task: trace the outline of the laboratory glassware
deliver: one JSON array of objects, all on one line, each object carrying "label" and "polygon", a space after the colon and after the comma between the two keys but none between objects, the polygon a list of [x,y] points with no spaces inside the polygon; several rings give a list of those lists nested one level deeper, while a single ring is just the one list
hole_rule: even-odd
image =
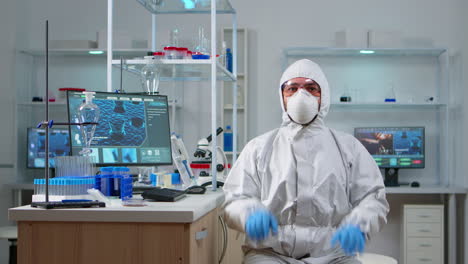
[{"label": "laboratory glassware", "polygon": [[388,86],[388,90],[386,91],[385,102],[396,102],[396,96],[394,87],[393,83],[390,83]]},{"label": "laboratory glassware", "polygon": [[175,29],[171,30],[170,35],[170,46],[174,47],[178,47],[179,41],[179,31],[176,27]]},{"label": "laboratory glassware", "polygon": [[178,52],[176,47],[172,46],[167,46],[169,47],[164,47],[165,59],[177,59],[178,57]]},{"label": "laboratory glassware", "polygon": [[344,88],[342,95],[340,97],[340,102],[351,102],[352,100],[351,94],[350,90],[349,90],[347,85],[345,85]]},{"label": "laboratory glassware", "polygon": [[208,52],[209,48],[208,44],[208,40],[205,36],[204,29],[203,27],[199,27],[197,45],[194,50],[195,52],[195,54],[193,56],[194,59],[209,59],[209,55],[210,53]]},{"label": "laboratory glassware", "polygon": [[99,121],[100,111],[98,106],[92,102],[93,95],[96,94],[93,92],[83,92],[85,95],[85,102],[80,105],[78,113],[79,121],[81,123],[93,123],[95,124],[81,125],[79,127],[82,134],[84,146],[83,150],[79,153],[82,155],[89,155],[92,151],[90,148],[91,143],[94,136],[97,121]]},{"label": "laboratory glassware", "polygon": [[151,61],[143,67],[141,71],[141,79],[144,91],[148,94],[158,94],[159,92],[159,83],[161,71],[154,62],[155,61]]}]

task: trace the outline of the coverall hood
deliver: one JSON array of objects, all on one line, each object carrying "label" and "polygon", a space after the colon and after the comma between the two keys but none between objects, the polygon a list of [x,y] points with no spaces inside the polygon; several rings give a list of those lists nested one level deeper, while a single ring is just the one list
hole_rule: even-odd
[{"label": "coverall hood", "polygon": [[307,59],[302,59],[295,62],[288,67],[284,72],[280,80],[279,89],[280,103],[282,107],[283,113],[282,120],[283,118],[283,124],[287,123],[291,121],[286,112],[284,104],[281,86],[287,81],[293,78],[301,77],[305,78],[309,78],[313,80],[319,84],[321,89],[321,99],[320,110],[316,119],[313,123],[322,124],[324,119],[327,114],[329,110],[330,102],[330,94],[329,85],[327,80],[322,70],[319,65],[312,61]]}]

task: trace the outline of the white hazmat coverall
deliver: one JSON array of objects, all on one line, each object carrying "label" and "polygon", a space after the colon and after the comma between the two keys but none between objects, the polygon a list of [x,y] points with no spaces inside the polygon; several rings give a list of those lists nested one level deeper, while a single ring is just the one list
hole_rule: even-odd
[{"label": "white hazmat coverall", "polygon": [[[244,233],[246,221],[251,213],[258,210],[268,210],[278,219],[278,234],[259,241],[246,238],[243,248],[246,253],[244,263],[359,263],[354,257],[346,256],[339,245],[331,246],[331,238],[336,229],[345,224],[357,225],[368,239],[373,232],[378,232],[386,220],[389,208],[385,195],[383,180],[378,167],[366,149],[351,135],[329,129],[323,124],[330,105],[330,94],[328,82],[320,67],[312,61],[303,59],[294,63],[284,72],[281,78],[279,91],[281,104],[283,109],[283,121],[281,127],[257,137],[250,141],[245,147],[231,171],[224,185],[226,199],[224,204],[225,218],[229,227]],[[281,87],[284,82],[297,77],[311,78],[321,86],[321,101],[320,110],[316,119],[308,125],[301,125],[291,121],[284,108]]]}]

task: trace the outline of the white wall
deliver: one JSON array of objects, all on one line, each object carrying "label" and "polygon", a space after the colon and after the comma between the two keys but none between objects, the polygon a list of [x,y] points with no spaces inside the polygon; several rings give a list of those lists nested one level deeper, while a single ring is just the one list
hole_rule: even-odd
[{"label": "white wall", "polygon": [[[15,79],[14,75],[15,65],[15,57],[16,33],[17,28],[15,12],[16,12],[16,1],[5,1],[0,4],[0,85],[0,121],[2,125],[0,132],[0,226],[8,225],[7,214],[7,208],[11,206],[11,192],[6,188],[4,184],[15,182],[14,167],[15,157],[14,153],[15,123]],[[0,263],[7,263],[8,259],[8,241],[3,238],[0,242]]]},{"label": "white wall", "polygon": [[[437,47],[447,47],[454,51],[455,71],[453,84],[458,86],[460,94],[452,100],[459,105],[461,110],[455,117],[458,121],[454,128],[456,136],[462,137],[468,126],[462,103],[467,96],[464,92],[467,82],[462,76],[467,72],[464,66],[468,60],[468,36],[464,33],[468,19],[464,18],[464,12],[468,6],[467,1],[459,0],[411,0],[379,1],[371,0],[341,1],[297,0],[293,1],[241,0],[233,0],[232,4],[238,11],[239,27],[245,27],[250,30],[249,43],[250,112],[249,135],[253,137],[280,125],[281,110],[277,96],[278,83],[281,73],[281,53],[283,48],[297,46],[329,46],[333,44],[334,32],[345,28],[384,30],[392,30],[401,32],[403,36],[423,37],[432,39]],[[48,0],[38,1],[24,1],[26,8],[16,11],[26,25],[24,30],[18,30],[18,36],[23,39],[15,45],[20,48],[33,48],[38,49],[43,47],[43,24],[46,18],[51,22],[51,39],[95,39],[95,32],[106,27],[106,1],[84,0],[80,1],[66,0]],[[183,121],[189,148],[193,148],[196,141],[200,136],[206,136],[209,126],[209,105],[203,102],[209,101],[207,85],[198,85],[199,87],[185,86],[187,93],[183,96],[188,108],[183,110]],[[115,29],[130,31],[135,38],[147,37],[150,28],[150,15],[134,1],[122,1],[115,3]],[[209,30],[207,16],[182,16],[158,16],[158,46],[166,44],[170,28],[180,27],[182,40],[187,43],[196,35],[198,25],[202,24]],[[398,257],[398,248],[395,246],[398,240],[398,216],[392,213],[390,219],[397,221],[388,225],[380,237],[374,240],[370,248],[382,252],[382,246],[388,245],[388,254]],[[466,168],[462,164],[468,144],[466,140],[461,144],[454,142],[451,148],[459,158],[455,160],[458,182],[466,182],[463,172]],[[51,73],[51,83],[56,86],[64,85],[68,73],[58,70]],[[2,84],[12,83],[11,69],[5,68],[0,73]],[[9,52],[14,44],[10,43],[7,50],[0,49],[0,59],[10,61],[14,58]],[[4,34],[11,34],[14,26],[7,23],[0,23],[3,46]],[[14,20],[2,3],[1,19]],[[226,16],[218,16],[222,26],[230,26],[230,18]],[[78,65],[85,66],[88,62],[75,62],[73,69],[80,72]],[[188,122],[198,117],[203,119],[201,125]],[[0,141],[0,146],[10,147],[11,141]],[[32,86],[41,87],[41,79],[37,78]],[[66,65],[65,61],[56,61],[59,68]],[[96,82],[101,85],[103,78],[99,78]],[[94,69],[95,65],[90,62],[89,68]],[[7,95],[12,97],[11,88]],[[11,132],[6,137],[12,137]]]}]

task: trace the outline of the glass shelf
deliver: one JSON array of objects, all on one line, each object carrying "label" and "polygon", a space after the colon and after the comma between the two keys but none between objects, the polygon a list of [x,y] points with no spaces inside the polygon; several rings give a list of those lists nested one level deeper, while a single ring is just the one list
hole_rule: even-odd
[{"label": "glass shelf", "polygon": [[[211,10],[211,0],[183,0],[137,0],[141,5],[145,7],[148,11],[154,14],[209,14]],[[235,11],[228,0],[216,0],[216,6],[218,14],[231,14],[235,13]],[[184,3],[190,4],[193,3],[193,8],[186,7]]]},{"label": "glass shelf", "polygon": [[[34,106],[34,107],[38,106],[45,107],[45,102],[20,102],[22,103],[18,103],[18,105],[23,106]],[[65,102],[49,102],[49,107],[55,107],[55,106],[59,107],[63,107],[67,105],[67,103]]]},{"label": "glass shelf", "polygon": [[[211,70],[211,60],[168,60],[163,59],[153,61],[162,69],[160,80],[163,81],[205,81],[210,80]],[[152,60],[144,59],[133,59],[131,60],[124,60],[124,70],[139,75],[142,67]],[[236,80],[235,76],[219,63],[217,63],[217,80],[234,81]],[[113,60],[112,64],[120,68],[120,60]]]},{"label": "glass shelf", "polygon": [[415,103],[331,103],[331,110],[340,110],[363,109],[411,109],[415,110],[422,109],[436,109],[445,108],[448,104],[432,103],[419,103],[421,104]]},{"label": "glass shelf", "polygon": [[[227,104],[224,106],[224,110],[233,110],[233,105],[231,104]],[[241,111],[244,110],[244,106],[243,105],[239,105],[237,108],[237,110]]]},{"label": "glass shelf", "polygon": [[[310,56],[326,56],[330,57],[337,56],[382,56],[430,56],[437,57],[447,51],[446,49],[442,48],[397,48],[399,49],[391,48],[364,48],[360,49],[356,48],[340,48],[318,47],[298,47],[296,48],[288,48],[284,50],[284,54],[289,57]],[[370,50],[375,52],[371,54],[363,54],[359,52],[362,50]]]},{"label": "glass shelf", "polygon": [[[45,102],[22,102],[17,104],[20,106],[30,106],[35,107],[39,106],[45,108]],[[50,102],[49,105],[49,107],[65,107],[67,106],[67,102]],[[181,108],[181,107],[180,103],[176,100],[168,100],[168,104],[170,108],[171,107]]]},{"label": "glass shelf", "polygon": [[[100,57],[107,57],[106,49],[49,49],[49,56],[79,56]],[[120,56],[125,57],[131,57],[131,58],[139,56],[145,56],[150,49],[113,49],[113,56],[120,57]],[[33,49],[29,50],[22,50],[19,52],[26,54],[34,56],[45,56],[45,50],[36,50]],[[103,52],[99,54],[90,54],[94,52]]]}]

